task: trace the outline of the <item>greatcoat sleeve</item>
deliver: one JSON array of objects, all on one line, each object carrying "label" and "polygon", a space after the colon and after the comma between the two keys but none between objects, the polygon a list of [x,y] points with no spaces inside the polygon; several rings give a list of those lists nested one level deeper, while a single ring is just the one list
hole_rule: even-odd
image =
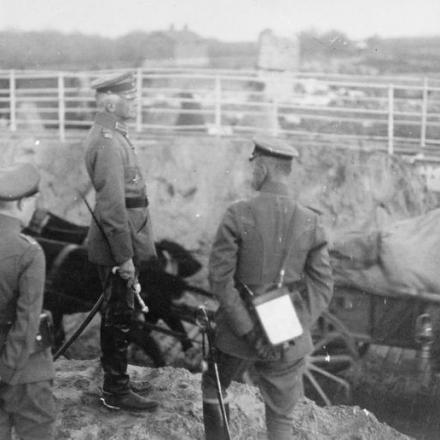
[{"label": "greatcoat sleeve", "polygon": [[36,336],[39,329],[40,314],[42,309],[44,288],[45,272],[45,258],[42,250],[38,245],[32,244],[19,260],[18,264],[20,272],[18,289],[19,287],[19,292],[16,307],[16,318],[12,326],[7,335],[5,343],[0,358],[0,378],[5,381],[8,382],[15,372],[22,369],[25,366],[34,350]]},{"label": "greatcoat sleeve", "polygon": [[328,240],[324,229],[318,217],[316,221],[314,240],[307,256],[304,271],[306,288],[307,292],[302,297],[306,304],[307,312],[304,318],[306,326],[309,328],[314,324],[321,314],[328,306],[333,294],[333,283],[332,272],[328,250]]},{"label": "greatcoat sleeve", "polygon": [[241,234],[239,225],[237,220],[238,215],[233,205],[227,210],[219,227],[211,251],[209,265],[209,277],[211,289],[217,298],[224,313],[232,329],[238,336],[242,336],[252,330],[254,324],[249,313],[234,284],[234,277],[237,265],[238,252],[241,239]]},{"label": "greatcoat sleeve", "polygon": [[122,153],[116,144],[114,140],[106,140],[101,146],[97,147],[94,160],[92,176],[93,181],[96,192],[96,210],[99,214],[99,218],[102,227],[109,242],[112,256],[118,265],[133,257],[133,249],[128,219],[127,211],[125,205],[125,173]]}]

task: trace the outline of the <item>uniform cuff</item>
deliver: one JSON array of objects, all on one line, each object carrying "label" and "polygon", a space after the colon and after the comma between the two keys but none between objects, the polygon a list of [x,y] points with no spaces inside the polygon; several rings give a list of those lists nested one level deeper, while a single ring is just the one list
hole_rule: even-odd
[{"label": "uniform cuff", "polygon": [[245,316],[242,316],[240,320],[236,320],[234,324],[234,329],[238,336],[242,337],[246,334],[250,332],[254,327],[254,323],[252,319],[251,319],[249,315]]},{"label": "uniform cuff", "polygon": [[129,233],[124,231],[110,236],[109,240],[111,244],[113,256],[117,264],[121,264],[130,259],[133,258],[133,252],[131,238]]},{"label": "uniform cuff", "polygon": [[[239,292],[233,287],[232,282],[225,283],[211,282],[211,289],[220,301],[221,305],[223,308],[228,321],[235,334],[240,337],[251,331],[254,326],[254,322],[246,306],[240,296]],[[220,298],[225,295],[226,292],[229,292],[229,300],[221,301]]]}]

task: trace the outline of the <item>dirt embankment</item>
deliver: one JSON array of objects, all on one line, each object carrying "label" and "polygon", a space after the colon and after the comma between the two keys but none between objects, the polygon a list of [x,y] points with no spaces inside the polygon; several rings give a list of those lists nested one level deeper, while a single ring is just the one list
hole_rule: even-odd
[{"label": "dirt embankment", "polygon": [[[248,158],[253,146],[248,139],[237,139],[181,136],[134,140],[146,176],[154,229],[157,237],[175,240],[198,254],[202,259],[206,256],[217,226],[227,205],[233,201],[250,195]],[[375,152],[326,146],[296,145],[300,153],[300,157],[294,168],[290,181],[293,194],[302,202],[321,211],[332,237],[346,230],[375,228],[386,225],[395,220],[421,214],[434,207],[437,202],[434,196],[427,191],[425,181],[417,172],[415,166],[396,156],[390,156],[383,152]],[[16,159],[24,158],[35,161],[43,171],[41,204],[56,214],[78,223],[88,224],[91,219],[77,191],[88,193],[89,200],[93,202],[93,195],[83,162],[84,148],[81,142],[63,144],[54,140],[30,138],[14,138],[0,140],[0,147],[3,151],[2,163],[9,163]]]},{"label": "dirt embankment", "polygon": [[[101,371],[98,361],[71,361],[59,360],[57,364],[56,395],[58,399],[59,416],[57,423],[57,440],[67,439],[76,440],[203,440],[203,426],[200,384],[200,374],[191,374],[187,370],[170,368],[153,369],[138,367],[130,367],[130,373],[133,380],[139,384],[149,381],[154,386],[150,397],[160,401],[160,408],[153,413],[112,412],[103,407],[99,401],[101,379]],[[312,440],[404,440],[409,438],[386,425],[379,423],[373,414],[358,407],[337,406],[325,408],[320,408],[307,398],[298,405],[294,426],[295,434],[291,439]],[[255,388],[243,384],[233,383],[230,390],[232,394],[231,413],[231,430],[234,440],[251,440],[265,439],[264,420],[264,411],[261,398]]]}]

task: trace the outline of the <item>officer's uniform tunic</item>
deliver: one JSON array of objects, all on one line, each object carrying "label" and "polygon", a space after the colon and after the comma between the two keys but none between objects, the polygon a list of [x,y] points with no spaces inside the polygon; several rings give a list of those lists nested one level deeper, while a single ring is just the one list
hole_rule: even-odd
[{"label": "officer's uniform tunic", "polygon": [[86,140],[87,151],[85,160],[87,169],[96,193],[95,215],[108,238],[108,245],[96,223],[92,221],[88,237],[88,245],[89,257],[91,261],[100,265],[111,266],[122,263],[132,258],[137,266],[156,256],[149,212],[147,206],[146,184],[133,146],[128,138],[126,125],[120,122],[111,114],[102,112],[96,115],[95,122]]},{"label": "officer's uniform tunic", "polygon": [[[232,379],[238,379],[243,370],[252,366],[256,371],[260,388],[265,401],[267,424],[271,439],[289,438],[290,426],[293,408],[302,394],[302,374],[305,356],[313,349],[310,328],[330,302],[333,288],[326,236],[316,213],[294,202],[288,195],[287,187],[283,184],[270,182],[264,184],[257,196],[249,200],[236,202],[229,207],[219,227],[212,248],[209,265],[209,273],[211,288],[220,304],[216,317],[216,346],[220,350],[219,367],[223,386],[227,389]],[[282,352],[280,360],[271,362],[258,360],[255,350],[247,344],[243,336],[253,328],[254,323],[236,287],[236,280],[243,282],[257,295],[278,281],[285,245],[292,248],[285,266],[286,270],[284,284],[296,286],[291,295],[305,332]],[[205,402],[216,400],[215,387],[211,377],[205,374],[203,388]],[[290,220],[293,213],[294,223],[290,242],[286,242]]]},{"label": "officer's uniform tunic", "polygon": [[0,380],[0,398],[2,402],[0,409],[0,439],[5,440],[11,439],[11,421],[14,426],[19,438],[48,440],[52,438],[52,427],[55,417],[55,405],[51,389],[51,383],[54,377],[54,370],[50,348],[36,351],[35,340],[38,330],[43,301],[45,274],[45,259],[42,249],[33,239],[20,233],[20,224],[18,219],[0,213]]},{"label": "officer's uniform tunic", "polygon": [[[101,334],[102,363],[104,371],[104,391],[120,394],[127,392],[129,380],[127,373],[127,352],[128,342],[127,337],[131,322],[134,306],[133,292],[126,287],[126,282],[118,276],[111,277],[110,269],[132,258],[138,272],[142,265],[156,256],[146,193],[145,181],[133,146],[128,138],[126,125],[117,120],[112,113],[99,112],[86,140],[86,167],[96,193],[95,217],[100,226],[92,219],[88,237],[88,246],[89,260],[97,264],[103,285],[107,285],[109,301],[102,319]],[[106,284],[107,277],[111,279],[110,284]]]}]

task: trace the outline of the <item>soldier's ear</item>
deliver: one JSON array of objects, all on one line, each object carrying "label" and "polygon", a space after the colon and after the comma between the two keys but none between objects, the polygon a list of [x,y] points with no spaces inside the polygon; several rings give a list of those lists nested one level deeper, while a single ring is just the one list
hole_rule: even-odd
[{"label": "soldier's ear", "polygon": [[111,113],[115,111],[116,106],[114,102],[112,100],[108,100],[106,103],[105,107],[107,111]]},{"label": "soldier's ear", "polygon": [[264,159],[262,159],[259,164],[260,169],[262,174],[265,176],[267,176],[269,174],[270,168],[267,163]]},{"label": "soldier's ear", "polygon": [[116,108],[116,104],[117,100],[116,96],[110,93],[105,93],[107,94],[103,94],[100,101],[105,110],[106,111],[112,113],[114,112]]}]

